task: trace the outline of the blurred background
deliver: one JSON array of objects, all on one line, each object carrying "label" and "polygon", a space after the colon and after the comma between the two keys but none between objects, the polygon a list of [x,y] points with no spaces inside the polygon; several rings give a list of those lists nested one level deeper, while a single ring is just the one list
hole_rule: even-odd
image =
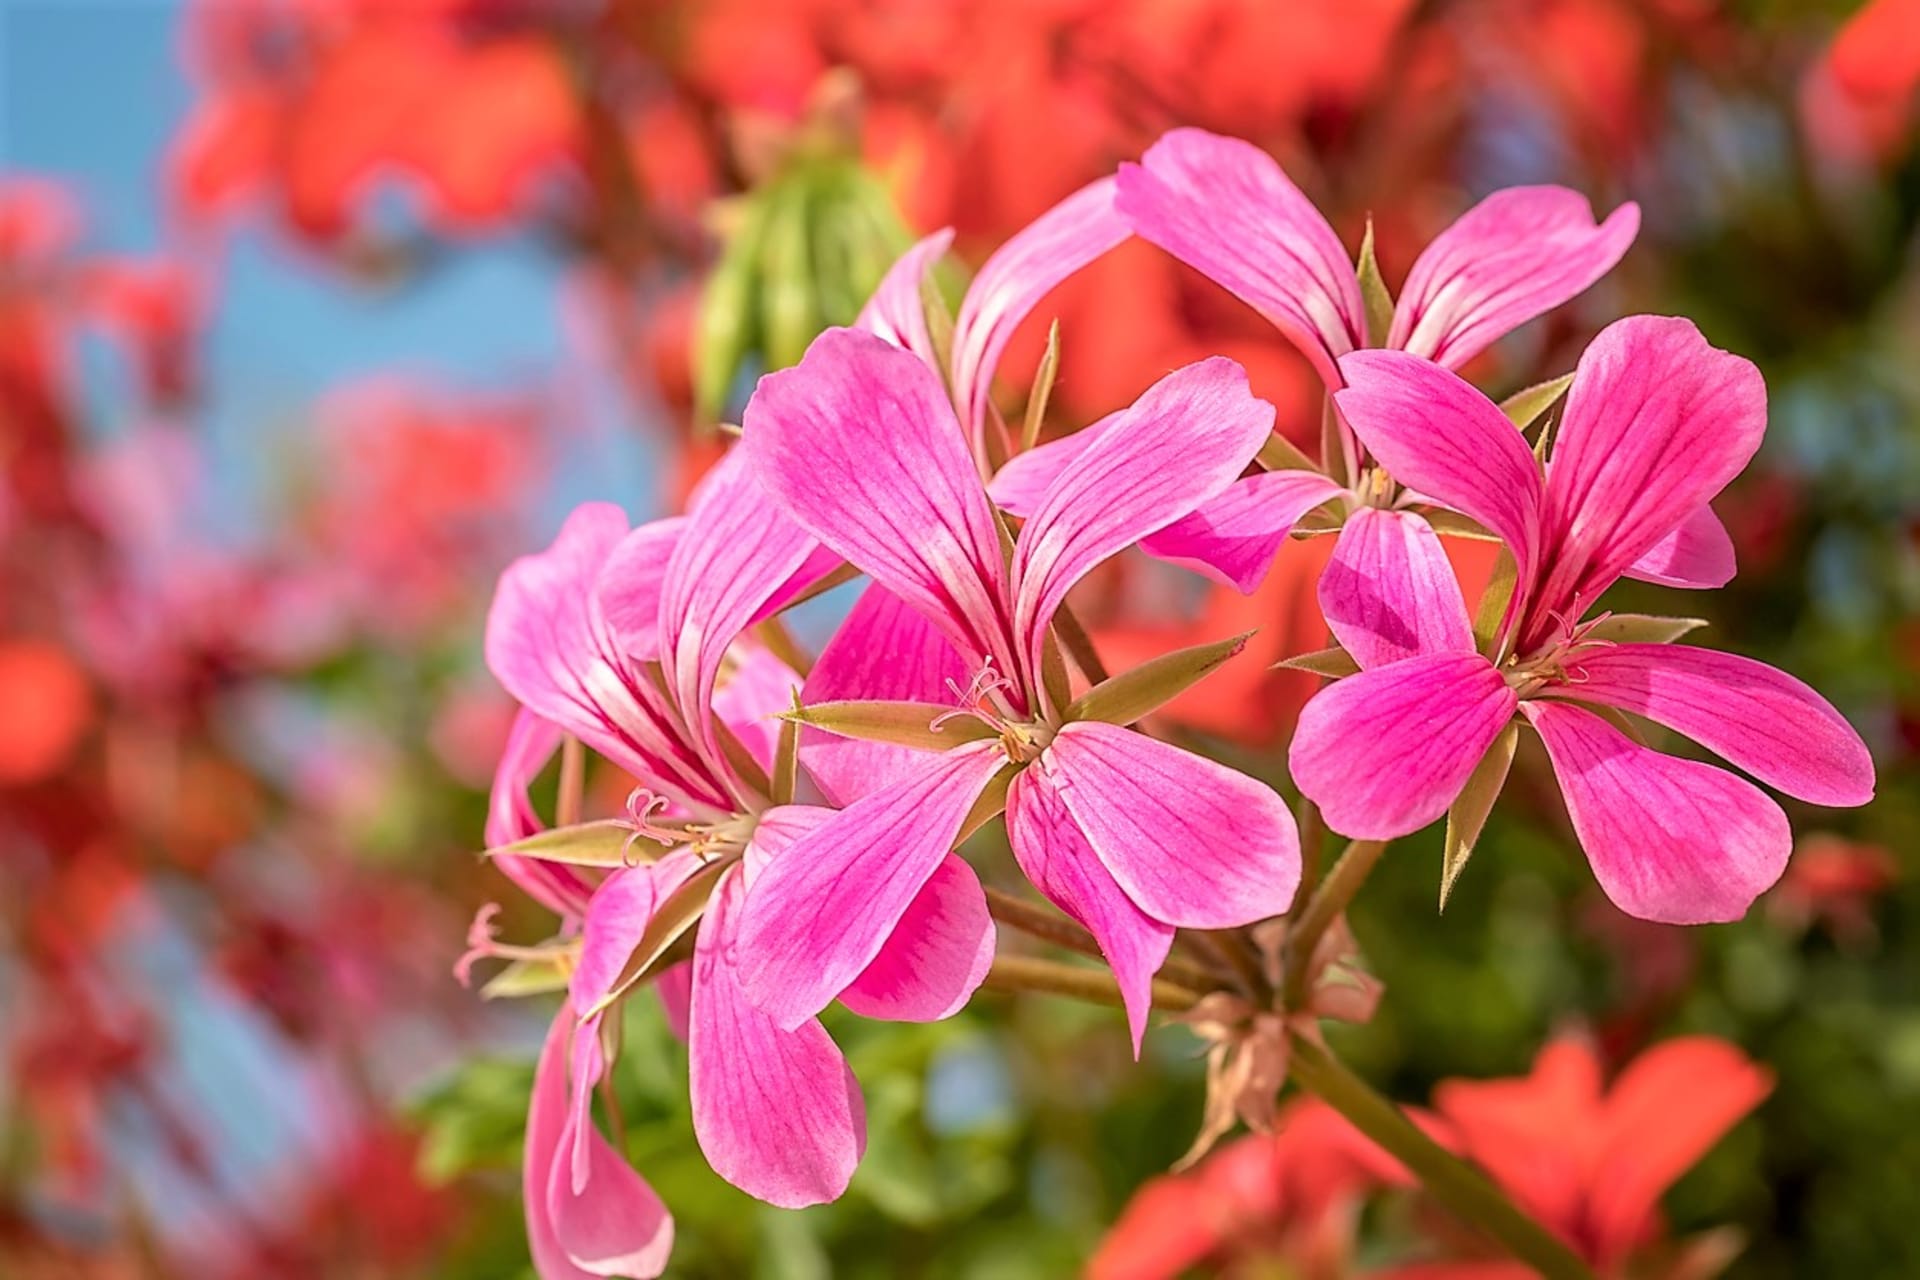
[{"label": "blurred background", "polygon": [[[1444,1078],[1520,1075],[1551,1033],[1584,1034],[1612,1066],[1681,1031],[1727,1038],[1775,1073],[1773,1092],[1666,1200],[1673,1231],[1736,1227],[1741,1277],[1920,1275],[1920,776],[1920,3],[1673,0],[0,0],[0,1277],[525,1277],[517,1154],[543,1003],[481,999],[451,977],[475,909],[498,897],[508,935],[536,939],[552,924],[474,856],[510,705],[478,662],[482,619],[498,571],[588,497],[654,516],[677,505],[760,371],[792,362],[821,325],[849,321],[882,269],[915,235],[950,224],[971,264],[1052,203],[1183,123],[1248,137],[1275,153],[1355,248],[1370,214],[1391,286],[1434,232],[1497,186],[1550,181],[1645,211],[1639,242],[1601,286],[1478,359],[1468,374],[1497,395],[1567,370],[1597,328],[1633,310],[1684,314],[1766,371],[1773,417],[1765,452],[1719,504],[1742,557],[1735,586],[1699,598],[1636,587],[1615,606],[1707,616],[1709,643],[1773,661],[1823,689],[1867,736],[1881,768],[1878,801],[1848,814],[1788,805],[1802,842],[1786,878],[1740,925],[1683,931],[1627,920],[1594,888],[1542,769],[1527,757],[1444,915],[1435,914],[1438,832],[1395,846],[1356,910],[1353,929],[1388,993],[1374,1022],[1330,1033],[1367,1077],[1416,1102]],[[632,1013],[622,1077],[630,1153],[680,1219],[677,1276],[1070,1276],[1141,1184],[1181,1155],[1199,1119],[1204,1063],[1184,1031],[1157,1032],[1136,1069],[1114,1015],[1039,999],[988,997],[936,1027],[835,1027],[866,1089],[871,1145],[845,1201],[799,1215],[752,1203],[707,1171],[689,1135],[683,1061],[650,1008]],[[1045,303],[1005,366],[1009,389],[1024,389],[1055,316],[1063,350],[1049,431],[1084,425],[1183,361],[1222,351],[1246,364],[1297,440],[1317,438],[1318,383],[1258,317],[1154,249],[1126,244]],[[1179,703],[1172,719],[1243,767],[1279,778],[1287,729],[1312,680],[1265,664],[1325,643],[1311,588],[1324,546],[1296,543],[1252,600],[1124,562],[1087,588],[1086,610],[1115,659],[1261,627],[1250,653]]]}]

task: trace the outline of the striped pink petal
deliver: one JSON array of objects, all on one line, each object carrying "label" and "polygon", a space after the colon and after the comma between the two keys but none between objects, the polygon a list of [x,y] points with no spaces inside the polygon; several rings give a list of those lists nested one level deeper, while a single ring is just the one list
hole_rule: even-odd
[{"label": "striped pink petal", "polygon": [[1332,634],[1365,670],[1423,654],[1473,653],[1474,641],[1461,590],[1445,551],[1427,521],[1415,513],[1367,507],[1353,512],[1337,537],[1333,554],[1317,585],[1319,602]]},{"label": "striped pink petal", "polygon": [[1261,472],[1239,480],[1182,519],[1141,540],[1141,550],[1160,559],[1185,566],[1247,594],[1257,590],[1294,525],[1312,510],[1340,496],[1344,490],[1323,475],[1307,471]]},{"label": "striped pink petal", "polygon": [[941,1020],[962,1008],[984,980],[994,955],[995,930],[978,877],[966,861],[949,853],[918,893],[876,956],[840,995],[841,1002],[859,1015],[879,1019],[921,1022]]},{"label": "striped pink petal", "polygon": [[1709,506],[1702,506],[1633,563],[1622,575],[1628,578],[1686,589],[1707,589],[1726,586],[1737,574],[1736,553],[1730,534]]},{"label": "striped pink petal", "polygon": [[931,368],[940,369],[940,362],[929,331],[922,287],[924,280],[952,244],[953,230],[944,228],[925,237],[907,250],[889,269],[857,317],[855,326],[921,358]]}]

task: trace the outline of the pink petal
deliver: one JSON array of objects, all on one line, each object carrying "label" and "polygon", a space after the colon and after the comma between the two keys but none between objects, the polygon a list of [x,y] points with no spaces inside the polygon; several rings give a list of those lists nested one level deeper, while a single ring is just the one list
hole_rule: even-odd
[{"label": "pink petal", "polygon": [[664,969],[653,982],[653,988],[659,1000],[670,1032],[683,1043],[688,1039],[689,1030],[692,966],[691,962],[683,962]]},{"label": "pink petal", "polygon": [[977,875],[963,859],[950,853],[922,888],[878,954],[840,996],[841,1003],[864,1017],[897,1021],[927,1022],[946,1018],[964,1006],[985,977],[994,955],[995,929]]},{"label": "pink petal", "polygon": [[1264,579],[1275,556],[1296,523],[1311,511],[1345,492],[1327,477],[1308,471],[1261,472],[1239,480],[1188,515],[1141,541],[1142,550],[1160,559],[1190,567],[1247,595],[1255,591]]},{"label": "pink petal", "polygon": [[1120,166],[1117,205],[1136,233],[1212,279],[1260,313],[1301,349],[1329,386],[1339,386],[1336,359],[1365,343],[1364,309],[1352,261],[1327,221],[1267,154],[1249,143],[1187,127],[1167,133],[1146,152],[1140,164]]},{"label": "pink petal", "polygon": [[1672,757],[1639,745],[1597,715],[1566,704],[1532,700],[1521,708],[1543,740],[1566,801],[1569,817],[1601,887],[1617,907],[1635,917],[1671,924],[1715,923],[1740,919],[1757,896],[1776,882],[1785,868],[1792,843],[1788,822],[1778,806],[1750,783],[1714,766]]},{"label": "pink petal", "polygon": [[[956,700],[948,681],[963,690],[973,675],[945,636],[911,607],[875,583],[863,592],[809,674],[801,696],[806,704],[848,700],[882,700],[951,704]],[[841,806],[898,781],[923,766],[928,756],[911,748],[845,738],[807,727],[801,734],[801,762],[831,803]]]},{"label": "pink petal", "polygon": [[1688,320],[1638,315],[1612,324],[1595,339],[1580,360],[1550,462],[1544,512],[1552,569],[1535,600],[1524,645],[1547,635],[1553,624],[1546,610],[1576,618],[1611,583],[1703,506],[1743,469],[1760,444],[1766,422],[1765,387],[1751,362],[1711,347]]},{"label": "pink petal", "polygon": [[1129,237],[1129,228],[1114,207],[1114,180],[1104,177],[1070,195],[1010,239],[984,263],[969,288],[956,318],[953,342],[952,387],[969,439],[978,440],[986,419],[993,379],[1003,350],[1021,323],[1058,284]]},{"label": "pink petal", "polygon": [[1471,652],[1417,657],[1344,678],[1314,697],[1302,711],[1289,755],[1291,773],[1302,792],[1319,805],[1330,828],[1361,839],[1392,839],[1418,830],[1445,813],[1499,732],[1510,720],[1518,700],[1496,669],[1484,658]]},{"label": "pink petal", "polygon": [[660,599],[669,561],[688,523],[687,517],[673,517],[644,524],[630,531],[614,546],[594,580],[593,593],[596,608],[622,651],[637,660],[654,661],[661,654]]},{"label": "pink petal", "polygon": [[1412,513],[1364,507],[1350,515],[1318,584],[1319,603],[1333,635],[1365,670],[1419,655],[1474,652],[1474,639],[1461,591],[1444,548],[1424,518]]},{"label": "pink petal", "polygon": [[1217,357],[1183,368],[1155,383],[1046,492],[1018,537],[1013,564],[1015,629],[1025,642],[1027,669],[1037,687],[1044,635],[1068,590],[1101,561],[1189,513],[1233,482],[1272,432],[1274,408],[1251,395],[1244,370],[1228,359]]},{"label": "pink petal", "polygon": [[1519,326],[1574,298],[1610,271],[1632,244],[1640,224],[1637,205],[1625,203],[1597,226],[1588,200],[1576,192],[1555,185],[1503,189],[1482,200],[1433,241],[1414,264],[1403,287],[1387,343],[1455,369]]},{"label": "pink petal", "polygon": [[[485,836],[488,847],[498,847],[534,835],[546,827],[528,795],[529,788],[560,745],[561,731],[523,707],[516,715],[491,786]],[[592,887],[573,867],[521,856],[501,856],[492,860],[494,865],[525,893],[562,918],[576,918],[584,909]]]},{"label": "pink petal", "polygon": [[1177,927],[1232,928],[1280,914],[1290,906],[1300,877],[1297,825],[1283,800],[1265,784],[1225,766],[1128,729],[1094,720],[1066,724],[1029,770],[1039,772],[1096,855],[1131,900],[1152,918]]},{"label": "pink petal", "polygon": [[1085,453],[1114,425],[1123,421],[1126,411],[1121,409],[1067,436],[1041,444],[1012,458],[996,472],[989,484],[989,493],[996,505],[1008,513],[1022,519],[1030,517],[1047,490],[1062,476],[1074,468]]},{"label": "pink petal", "polygon": [[716,776],[731,777],[731,770],[719,748],[710,710],[721,661],[736,637],[815,553],[817,542],[764,497],[754,480],[742,451],[737,448],[722,460],[707,479],[702,497],[675,547],[661,588],[659,622],[666,670],[682,715]]},{"label": "pink petal", "polygon": [[1036,767],[1017,774],[1010,787],[1006,819],[1011,849],[1023,872],[1041,893],[1093,935],[1112,969],[1124,1001],[1134,1052],[1138,1058],[1151,1006],[1151,980],[1168,956],[1175,929],[1143,912],[1126,893],[1093,850],[1067,810],[1050,774]]},{"label": "pink petal", "polygon": [[651,863],[641,863],[611,872],[594,893],[586,911],[580,958],[568,986],[575,1011],[583,1015],[608,994],[658,908],[704,864],[699,857],[682,847]]},{"label": "pink petal", "polygon": [[1426,360],[1393,351],[1363,351],[1341,360],[1341,372],[1349,385],[1333,394],[1341,414],[1369,451],[1401,483],[1477,521],[1503,541],[1514,554],[1524,583],[1538,562],[1543,488],[1538,466],[1522,435],[1496,405],[1459,377]]},{"label": "pink petal", "polygon": [[944,228],[925,237],[906,251],[889,269],[855,321],[855,326],[921,358],[931,369],[942,369],[928,326],[922,286],[927,275],[952,244],[953,230]]},{"label": "pink petal", "polygon": [[1579,652],[1569,663],[1569,682],[1550,689],[1553,697],[1608,705],[1639,714],[1695,740],[1768,785],[1811,803],[1848,807],[1867,804],[1874,794],[1874,763],[1861,737],[1833,706],[1806,684],[1768,665],[1733,654],[1674,644],[1623,644]]},{"label": "pink petal", "polygon": [[[569,1116],[567,1050],[573,1026],[570,1011],[563,1011],[548,1034],[536,1071],[527,1122],[524,1159],[525,1209],[530,1250],[540,1280],[571,1280],[599,1276],[655,1277],[663,1273],[673,1245],[673,1219],[648,1185],[594,1129],[579,1134]],[[567,1174],[575,1141],[588,1145],[586,1191],[575,1197]]]},{"label": "pink petal", "polygon": [[779,716],[793,708],[793,694],[802,687],[801,678],[780,658],[755,640],[737,641],[730,650],[731,662],[720,685],[712,696],[712,712],[732,733],[764,771],[772,772],[780,730]]},{"label": "pink petal", "polygon": [[799,366],[764,377],[747,408],[743,448],[762,486],[801,526],[916,609],[950,638],[971,669],[990,656],[1011,672],[1013,655],[1002,612],[1005,596],[1002,552],[994,514],[938,375],[911,355],[858,331],[831,328],[815,340]]},{"label": "pink petal", "polygon": [[864,1110],[858,1085],[833,1041],[814,1018],[785,1031],[747,1000],[739,982],[740,926],[745,888],[740,870],[725,874],[702,922],[694,955],[689,1034],[689,1070],[695,1135],[710,1164],[723,1178],[757,1198],[785,1208],[798,1208],[834,1200],[844,1191],[865,1147]]},{"label": "pink petal", "polygon": [[1736,576],[1737,565],[1735,549],[1728,531],[1709,506],[1702,506],[1629,567],[1623,577],[1686,589],[1709,589],[1724,586]]},{"label": "pink petal", "polygon": [[996,742],[970,744],[927,759],[919,770],[899,783],[866,795],[793,843],[756,881],[742,927],[741,976],[751,999],[780,1025],[792,1028],[811,1018],[847,988],[876,957],[953,846],[969,809],[1007,758]]}]

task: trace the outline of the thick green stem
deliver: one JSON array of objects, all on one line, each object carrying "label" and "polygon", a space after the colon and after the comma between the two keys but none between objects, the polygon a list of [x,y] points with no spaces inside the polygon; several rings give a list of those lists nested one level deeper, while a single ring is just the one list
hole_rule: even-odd
[{"label": "thick green stem", "polygon": [[1301,1009],[1308,995],[1311,958],[1321,936],[1346,908],[1373,869],[1388,843],[1380,841],[1351,841],[1315,888],[1304,907],[1290,920],[1283,951],[1283,965],[1285,1006],[1290,1009]]},{"label": "thick green stem", "polygon": [[1433,1141],[1395,1106],[1314,1041],[1297,1034],[1292,1037],[1288,1076],[1304,1089],[1320,1097],[1369,1138],[1405,1165],[1436,1200],[1466,1223],[1485,1232],[1518,1259],[1539,1271],[1548,1280],[1595,1280],[1591,1269],[1560,1240],[1519,1209],[1487,1178]]},{"label": "thick green stem", "polygon": [[[1011,992],[1042,992],[1115,1007],[1124,1007],[1124,1000],[1110,971],[1076,966],[1025,956],[997,955],[983,985],[988,989]],[[1185,1012],[1196,1004],[1202,994],[1157,977],[1152,983],[1152,1003],[1154,1008],[1171,1012]]]}]

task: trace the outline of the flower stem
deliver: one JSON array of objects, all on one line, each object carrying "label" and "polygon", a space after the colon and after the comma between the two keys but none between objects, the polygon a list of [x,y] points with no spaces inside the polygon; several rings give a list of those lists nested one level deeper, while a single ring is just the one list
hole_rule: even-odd
[{"label": "flower stem", "polygon": [[1321,936],[1341,914],[1364,883],[1387,846],[1387,841],[1351,841],[1317,885],[1299,914],[1290,921],[1283,952],[1284,1002],[1289,1009],[1300,1009],[1308,995],[1311,958]]},{"label": "flower stem", "polygon": [[[1104,962],[1104,955],[1094,937],[1070,919],[1038,904],[989,886],[984,886],[990,912],[997,922],[1038,939]],[[1171,957],[1160,971],[1162,976],[1174,984],[1202,994],[1220,985],[1221,977]]]},{"label": "flower stem", "polygon": [[[987,989],[1011,992],[1039,992],[1064,996],[1102,1005],[1124,1007],[1122,996],[1110,971],[1065,964],[1033,957],[997,954],[983,985]],[[1152,1005],[1157,1009],[1173,1012],[1185,1012],[1198,1002],[1199,994],[1168,980],[1157,978],[1152,982]]]},{"label": "flower stem", "polygon": [[1062,603],[1054,617],[1054,629],[1063,645],[1090,684],[1100,685],[1110,678],[1110,674],[1099,656],[1090,636],[1069,605]]},{"label": "flower stem", "polygon": [[1590,1269],[1566,1244],[1520,1210],[1486,1177],[1432,1140],[1399,1109],[1313,1040],[1296,1033],[1290,1041],[1289,1078],[1325,1101],[1365,1135],[1404,1164],[1434,1198],[1463,1221],[1486,1232],[1516,1258],[1535,1268],[1548,1280],[1595,1280]]}]

